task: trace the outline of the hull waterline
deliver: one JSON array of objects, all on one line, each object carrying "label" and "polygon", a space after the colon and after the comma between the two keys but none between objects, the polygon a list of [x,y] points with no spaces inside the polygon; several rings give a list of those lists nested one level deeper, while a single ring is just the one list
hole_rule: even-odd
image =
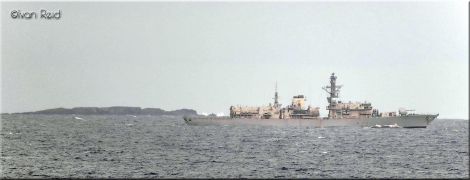
[{"label": "hull waterline", "polygon": [[241,118],[219,117],[184,117],[185,122],[190,125],[251,125],[274,126],[281,126],[314,127],[318,128],[325,127],[355,126],[358,127],[391,127],[414,128],[426,128],[439,114],[434,115],[413,115],[389,117],[376,117],[360,119],[259,119]]}]

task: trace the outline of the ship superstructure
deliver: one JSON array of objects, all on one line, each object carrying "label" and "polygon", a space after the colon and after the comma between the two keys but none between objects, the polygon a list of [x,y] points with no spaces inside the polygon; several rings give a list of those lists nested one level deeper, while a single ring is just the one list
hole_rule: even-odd
[{"label": "ship superstructure", "polygon": [[[306,99],[305,95],[299,95],[293,96],[291,104],[283,108],[279,103],[278,99],[277,82],[274,97],[274,104],[270,104],[267,106],[254,107],[240,106],[230,106],[230,118],[249,118],[272,119],[289,119],[293,118],[304,119],[313,119],[320,118],[319,107],[315,107],[309,106],[305,109]],[[337,78],[334,73],[330,77],[330,85],[322,88],[330,95],[326,98],[329,104],[326,108],[328,111],[328,118],[332,119],[347,118],[345,119],[354,118],[369,118],[373,116],[379,116],[378,110],[372,108],[371,103],[363,102],[365,103],[343,102],[338,100],[341,85],[337,85],[336,82]]]},{"label": "ship superstructure", "polygon": [[337,78],[333,72],[330,77],[330,85],[322,88],[330,95],[326,98],[329,104],[326,108],[328,111],[328,118],[334,118],[332,119],[339,118],[337,119],[344,118],[369,118],[373,116],[378,116],[378,110],[374,109],[373,111],[371,103],[366,102],[362,103],[355,103],[351,102],[345,103],[338,100],[341,85],[336,85],[336,80]]},{"label": "ship superstructure", "polygon": [[253,107],[243,106],[230,106],[230,118],[244,118],[267,119],[288,119],[295,118],[306,119],[310,119],[319,118],[319,107],[313,107],[309,105],[306,109],[305,107],[306,97],[302,95],[293,96],[291,104],[286,107],[282,108],[282,106],[278,101],[279,95],[278,97],[277,86],[276,84],[274,99],[274,103],[266,106]]}]

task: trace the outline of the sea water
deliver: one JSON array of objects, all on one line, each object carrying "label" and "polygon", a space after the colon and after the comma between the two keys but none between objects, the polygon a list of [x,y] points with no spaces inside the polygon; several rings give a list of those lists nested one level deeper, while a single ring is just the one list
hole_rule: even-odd
[{"label": "sea water", "polygon": [[416,129],[390,128],[383,129],[375,128],[345,127],[319,128],[252,126],[192,126],[185,124],[182,118],[166,116],[124,116],[40,115],[2,115],[1,126],[1,177],[6,178],[469,178],[469,120],[436,120],[427,128]]}]

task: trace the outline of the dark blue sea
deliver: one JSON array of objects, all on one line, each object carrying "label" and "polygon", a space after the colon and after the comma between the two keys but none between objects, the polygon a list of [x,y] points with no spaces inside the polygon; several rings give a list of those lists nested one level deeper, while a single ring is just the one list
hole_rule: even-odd
[{"label": "dark blue sea", "polygon": [[181,118],[166,116],[135,116],[21,115],[2,115],[1,124],[1,154],[0,158],[2,178],[469,178],[469,120],[436,119],[428,128],[418,129],[390,128],[385,129],[350,127],[317,128],[295,127],[239,126],[188,126]]}]

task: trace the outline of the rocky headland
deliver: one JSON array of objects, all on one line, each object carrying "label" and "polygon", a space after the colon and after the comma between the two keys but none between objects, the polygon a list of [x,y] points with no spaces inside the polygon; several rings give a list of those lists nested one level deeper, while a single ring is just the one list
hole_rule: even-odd
[{"label": "rocky headland", "polygon": [[116,106],[110,107],[75,107],[70,109],[66,108],[56,108],[37,111],[32,112],[14,113],[12,114],[47,114],[45,115],[62,114],[91,115],[153,115],[157,116],[161,115],[184,116],[198,115],[196,111],[191,109],[180,109],[171,111],[167,111],[159,108],[144,108],[138,107]]}]

